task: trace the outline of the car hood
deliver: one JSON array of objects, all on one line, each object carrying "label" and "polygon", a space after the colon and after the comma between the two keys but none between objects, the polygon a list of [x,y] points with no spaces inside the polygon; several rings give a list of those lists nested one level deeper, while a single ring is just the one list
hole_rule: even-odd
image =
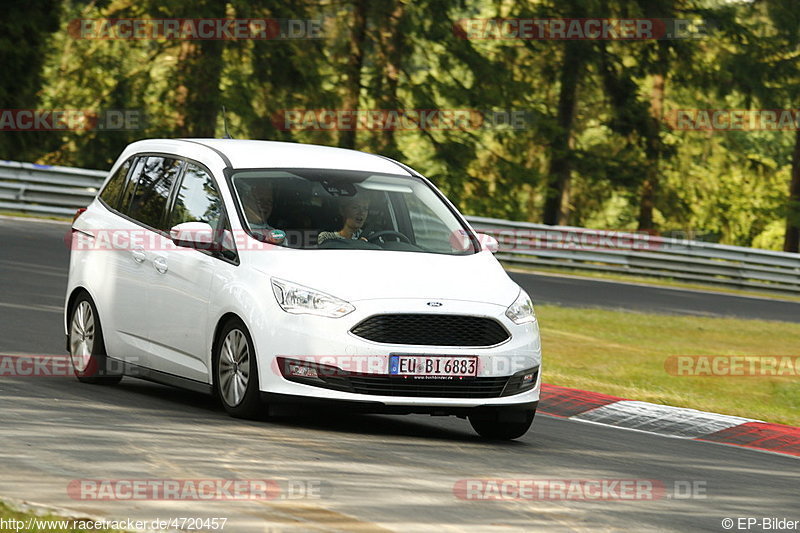
[{"label": "car hood", "polygon": [[488,252],[459,256],[409,252],[349,250],[296,250],[281,248],[272,253],[252,254],[249,261],[255,269],[267,275],[303,285],[351,302],[376,299],[417,298],[436,300],[460,300],[495,304],[506,307],[515,301],[520,289],[518,285],[510,279],[497,260]]}]

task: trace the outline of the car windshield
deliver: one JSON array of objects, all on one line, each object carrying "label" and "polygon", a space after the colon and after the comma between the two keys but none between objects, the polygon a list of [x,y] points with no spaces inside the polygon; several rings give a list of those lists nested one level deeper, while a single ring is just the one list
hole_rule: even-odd
[{"label": "car windshield", "polygon": [[461,255],[474,253],[475,244],[467,229],[434,191],[421,178],[366,172],[320,169],[249,169],[236,171],[232,175],[232,184],[249,232],[255,237],[294,248],[317,249],[389,250]]}]

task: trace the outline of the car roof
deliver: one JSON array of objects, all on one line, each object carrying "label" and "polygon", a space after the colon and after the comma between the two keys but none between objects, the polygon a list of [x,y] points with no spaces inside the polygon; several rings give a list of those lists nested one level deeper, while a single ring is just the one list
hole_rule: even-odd
[{"label": "car roof", "polygon": [[130,146],[140,151],[169,145],[177,149],[176,140],[182,145],[186,143],[186,149],[193,152],[202,146],[226,160],[226,164],[234,169],[253,168],[320,168],[362,171],[400,175],[412,175],[403,165],[381,156],[358,151],[334,147],[298,143],[256,140],[199,138],[186,138],[182,139],[150,139],[137,142]]}]

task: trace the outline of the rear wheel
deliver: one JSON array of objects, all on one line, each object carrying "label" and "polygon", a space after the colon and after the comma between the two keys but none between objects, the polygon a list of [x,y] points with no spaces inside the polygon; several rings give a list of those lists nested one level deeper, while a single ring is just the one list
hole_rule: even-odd
[{"label": "rear wheel", "polygon": [[229,415],[238,418],[258,418],[264,411],[260,396],[256,355],[251,337],[243,322],[238,319],[231,319],[225,326],[221,332],[215,345],[214,358],[214,374],[217,393],[225,409]]},{"label": "rear wheel", "polygon": [[536,410],[526,411],[513,411],[498,409],[497,410],[469,416],[470,423],[475,431],[481,436],[486,439],[495,440],[510,440],[518,438],[524,435],[530,428],[534,419]]},{"label": "rear wheel", "polygon": [[78,297],[72,307],[70,315],[68,339],[71,365],[78,380],[85,383],[98,384],[116,384],[122,379],[122,375],[109,372],[108,364],[100,320],[95,306],[88,294],[83,293]]}]

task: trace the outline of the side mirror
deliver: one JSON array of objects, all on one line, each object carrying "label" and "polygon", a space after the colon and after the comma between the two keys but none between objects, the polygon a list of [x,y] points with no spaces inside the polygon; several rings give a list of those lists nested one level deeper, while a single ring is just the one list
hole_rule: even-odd
[{"label": "side mirror", "polygon": [[190,248],[207,250],[211,248],[214,240],[214,230],[208,223],[202,222],[186,222],[176,225],[170,229],[170,237],[175,245]]},{"label": "side mirror", "polygon": [[481,233],[477,233],[476,235],[482,248],[489,251],[494,254],[498,252],[499,248],[499,244],[496,238],[488,234]]}]

